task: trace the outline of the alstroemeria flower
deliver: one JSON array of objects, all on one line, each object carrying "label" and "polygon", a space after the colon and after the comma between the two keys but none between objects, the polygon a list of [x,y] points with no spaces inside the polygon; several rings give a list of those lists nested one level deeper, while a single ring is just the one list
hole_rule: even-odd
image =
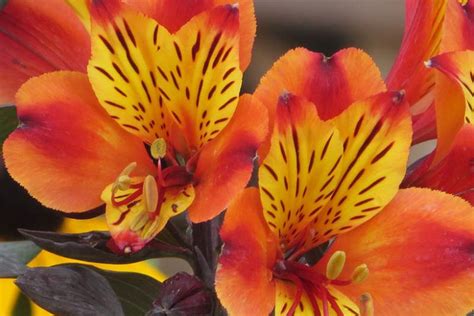
[{"label": "alstroemeria flower", "polygon": [[[91,50],[89,33],[91,28],[89,7],[91,0],[48,0],[39,5],[37,0],[9,0],[4,8],[0,12],[0,69],[2,75],[0,79],[0,106],[4,104],[13,104],[15,93],[24,82],[32,77],[57,70],[70,70],[86,72]],[[256,29],[253,0],[152,0],[148,1],[134,0],[122,0],[135,9],[154,19],[172,33],[176,32],[193,17],[205,11],[224,4],[239,4],[240,36],[240,63],[242,71],[246,69],[250,62]]]},{"label": "alstroemeria flower", "polygon": [[[285,92],[280,97],[275,112],[274,128],[268,152],[261,164],[259,171],[259,189],[246,189],[229,207],[221,232],[224,245],[216,280],[216,288],[219,299],[231,315],[268,315],[274,308],[276,315],[310,314],[315,315],[342,315],[350,312],[357,313],[358,307],[344,295],[344,288],[365,278],[368,272],[363,260],[352,278],[339,278],[343,263],[343,253],[338,253],[327,266],[326,273],[309,266],[299,260],[307,251],[353,229],[376,215],[393,198],[404,175],[411,138],[411,121],[407,106],[399,93],[385,92],[354,103],[335,117],[326,121],[318,116],[319,108],[323,108],[325,104],[316,105],[302,97]],[[329,67],[337,65],[339,58],[333,60],[321,60],[322,68],[326,62],[326,76],[331,72]],[[340,78],[328,76],[319,80]]]},{"label": "alstroemeria flower", "polygon": [[437,128],[438,136],[436,149],[417,166],[404,182],[404,186],[428,187],[444,191],[464,198],[474,204],[474,99],[473,95],[474,87],[473,75],[474,71],[474,51],[459,51],[443,54],[433,58],[426,64],[440,71],[437,75],[440,84],[436,89]]},{"label": "alstroemeria flower", "polygon": [[163,228],[169,218],[189,209],[190,219],[195,222],[206,221],[221,212],[235,194],[245,186],[250,176],[256,149],[265,136],[267,123],[265,107],[248,95],[239,99],[242,76],[240,58],[239,10],[237,5],[218,6],[196,15],[174,33],[170,33],[163,25],[116,0],[91,2],[91,25],[92,55],[88,67],[88,75],[71,72],[54,72],[31,79],[17,92],[16,101],[21,125],[4,144],[4,156],[8,170],[30,193],[48,207],[71,213],[84,212],[97,207],[105,202],[107,220],[117,248],[126,252],[139,250]]},{"label": "alstroemeria flower", "polygon": [[405,89],[408,103],[409,103],[413,119],[414,136],[413,143],[417,143],[431,139],[436,138],[439,122],[436,122],[436,113],[445,106],[437,101],[437,89],[445,89],[443,80],[438,77],[435,71],[424,66],[424,62],[442,53],[468,49],[474,49],[474,42],[472,36],[473,28],[471,18],[473,5],[471,1],[446,0],[438,1],[406,0],[405,30],[399,54],[386,80],[388,89]]}]

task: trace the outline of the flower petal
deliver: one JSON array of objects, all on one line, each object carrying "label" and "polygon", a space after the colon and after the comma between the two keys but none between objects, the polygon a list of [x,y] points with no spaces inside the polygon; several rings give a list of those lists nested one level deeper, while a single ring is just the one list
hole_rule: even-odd
[{"label": "flower petal", "polygon": [[224,222],[220,234],[224,244],[216,276],[216,291],[219,299],[230,315],[268,315],[274,307],[275,291],[275,286],[272,280],[272,270],[276,252],[275,243],[272,239],[262,215],[262,208],[260,202],[258,189],[250,188],[240,193],[231,204],[226,213]]},{"label": "flower petal", "polygon": [[[275,316],[282,315],[288,315],[288,312],[294,303],[296,294],[296,287],[291,283],[283,281],[276,281]],[[328,290],[340,309],[344,314],[342,315],[358,315],[359,307],[346,296],[342,293],[333,287],[329,285]],[[301,300],[296,309],[294,314],[295,316],[316,315],[310,300],[306,292],[303,292]],[[322,303],[320,299],[316,297],[316,302],[319,308],[319,315],[323,315]],[[338,315],[334,309],[329,304],[329,316],[336,316]]]},{"label": "flower petal", "polygon": [[368,220],[375,215],[394,197],[403,178],[405,173],[412,133],[410,117],[407,104],[398,93],[389,92],[377,95],[366,100],[354,103],[344,112],[333,120],[340,133],[341,140],[343,140],[343,157],[341,163],[341,176],[328,204],[313,221],[316,234],[313,238],[313,244],[318,244],[330,239],[340,233],[350,230]]},{"label": "flower petal", "polygon": [[236,112],[229,124],[213,141],[204,146],[200,154],[195,173],[195,182],[196,197],[189,210],[190,219],[194,222],[206,221],[214,217],[226,208],[235,195],[244,188],[250,179],[257,148],[267,135],[268,121],[265,107],[256,99],[248,95],[244,95],[240,99]]},{"label": "flower petal", "polygon": [[90,34],[91,21],[90,12],[90,10],[91,0],[65,0],[67,4],[71,7],[79,18],[86,29]]},{"label": "flower petal", "polygon": [[86,75],[69,72],[55,72],[31,79],[17,92],[16,101],[21,126],[5,141],[3,150],[6,165],[13,178],[25,186],[29,193],[46,206],[66,212],[83,212],[101,205],[100,195],[105,186],[114,180],[125,166],[134,161],[138,163],[138,172],[145,172],[154,168],[141,141],[121,129],[102,109],[95,98]]},{"label": "flower petal", "polygon": [[158,137],[169,139],[172,134],[173,122],[164,104],[164,96],[156,85],[159,74],[157,51],[164,41],[169,41],[171,36],[165,28],[161,27],[153,20],[120,4],[118,0],[93,2],[91,11],[92,17],[91,37],[92,41],[92,56],[88,68],[89,79],[100,102],[112,118],[116,119],[118,123],[128,131],[151,143]]},{"label": "flower petal", "polygon": [[[465,201],[443,193],[426,189],[408,189],[401,191],[391,203],[377,216],[367,223],[348,233],[340,236],[331,247],[330,252],[343,249],[347,256],[345,272],[349,278],[352,270],[362,262],[367,264],[370,271],[368,279],[359,285],[354,284],[344,288],[344,292],[354,299],[364,292],[370,292],[374,300],[375,311],[377,315],[467,315],[474,307],[474,263],[472,259],[474,254],[474,209]],[[319,264],[321,269],[325,267],[326,262],[322,260]],[[329,252],[326,257],[331,257]]]},{"label": "flower petal", "polygon": [[270,151],[263,161],[259,171],[259,180],[261,196],[265,219],[272,230],[283,244],[289,249],[303,241],[306,237],[306,228],[315,218],[327,202],[335,189],[341,171],[339,163],[342,157],[343,148],[339,133],[332,123],[322,121],[317,115],[314,104],[302,98],[289,94],[282,94],[277,109],[275,126],[271,140]]},{"label": "flower petal", "polygon": [[243,72],[247,68],[250,62],[252,51],[256,30],[256,23],[254,5],[253,0],[183,0],[179,1],[173,0],[155,0],[151,1],[135,0],[126,0],[130,5],[140,10],[149,16],[155,18],[160,24],[167,28],[170,32],[175,33],[192,18],[204,11],[209,10],[219,5],[229,4],[231,5],[238,4],[240,13],[239,17],[240,23],[240,67]]},{"label": "flower petal", "polygon": [[[456,134],[465,122],[474,124],[474,55],[474,51],[459,51],[439,55],[431,59],[428,64],[442,72],[442,74],[438,74],[438,82],[436,103],[438,138],[438,145],[435,163],[442,159],[447,152]],[[450,80],[443,79],[444,74]]]},{"label": "flower petal", "polygon": [[[417,103],[425,96],[430,93],[434,85],[434,79],[433,72],[425,67],[423,62],[433,56],[438,54],[441,41],[447,2],[446,0],[435,1],[406,0],[406,18],[405,29],[399,53],[395,62],[387,78],[387,85],[390,90],[399,90],[404,89],[406,92],[407,100],[411,107],[417,107]],[[416,112],[421,113],[422,109]]]},{"label": "flower petal", "polygon": [[361,50],[352,48],[342,50],[329,58],[320,53],[315,53],[303,48],[298,48],[288,52],[278,60],[262,79],[254,94],[269,108],[270,121],[273,121],[279,97],[285,91],[304,97],[316,105],[320,117],[324,120],[331,118],[339,114],[355,101],[366,98],[377,93],[385,91],[385,86],[379,70],[370,57]]},{"label": "flower petal", "polygon": [[182,129],[191,150],[195,150],[214,138],[229,122],[238,104],[238,98],[242,81],[242,73],[239,68],[239,10],[233,6],[227,5],[214,8],[195,17],[188,22],[172,37],[162,43],[161,49],[157,52],[158,66],[166,75],[158,75],[156,79],[165,105],[169,110],[178,126]]},{"label": "flower petal", "polygon": [[[102,193],[102,199],[106,204],[106,216],[108,227],[116,246],[122,251],[139,251],[163,229],[170,218],[184,212],[192,202],[194,198],[194,189],[191,184],[181,187],[179,186],[163,189],[162,204],[159,204],[157,210],[148,210],[146,206],[146,198],[141,194],[134,199],[130,199],[127,204],[120,206],[115,206],[112,202],[112,193],[114,189],[114,184],[110,184]],[[119,202],[129,198],[136,190],[129,189],[117,192],[120,198],[116,197]]]},{"label": "flower petal", "polygon": [[448,0],[446,10],[446,14],[440,51],[443,52],[447,52],[470,49],[474,49],[474,39],[472,35],[474,32],[474,24],[472,18],[474,15],[474,1],[468,1],[464,4],[459,3],[462,1]]},{"label": "flower petal", "polygon": [[458,133],[453,141],[446,156],[439,163],[430,163],[432,160],[427,161],[430,167],[429,169],[424,166],[419,168],[426,168],[418,172],[422,174],[413,175],[418,178],[411,181],[410,186],[415,187],[425,187],[443,191],[455,195],[460,196],[466,199],[474,206],[474,197],[472,194],[474,191],[474,126],[465,124]]},{"label": "flower petal", "polygon": [[70,8],[61,0],[46,1],[40,5],[34,0],[10,0],[0,12],[0,74],[0,104],[13,103],[15,94],[22,84],[30,78],[46,72],[57,70],[70,70],[85,71],[90,54],[90,43],[88,34]]}]

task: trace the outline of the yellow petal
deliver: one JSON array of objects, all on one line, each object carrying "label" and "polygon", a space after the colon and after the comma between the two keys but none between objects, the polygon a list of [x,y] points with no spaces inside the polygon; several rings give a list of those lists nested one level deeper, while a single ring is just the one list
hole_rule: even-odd
[{"label": "yellow petal", "polygon": [[158,68],[162,70],[157,78],[158,87],[162,90],[163,100],[178,126],[182,129],[190,147],[195,150],[212,139],[226,126],[233,114],[237,105],[242,79],[242,73],[239,67],[239,15],[238,8],[229,5],[225,5],[197,15],[179,30],[176,35],[164,42],[157,55]]},{"label": "yellow petal", "polygon": [[159,26],[157,22],[114,1],[107,2],[99,1],[94,3],[91,10],[92,16],[92,57],[88,66],[89,79],[100,102],[109,115],[128,131],[138,136],[150,144],[157,138],[169,139],[173,123],[164,104],[164,96],[156,83],[160,74],[158,51],[162,48],[163,43],[167,43],[172,37],[164,27]]},{"label": "yellow petal", "polygon": [[316,217],[328,201],[337,184],[340,172],[340,162],[342,154],[342,144],[338,132],[333,123],[323,121],[318,118],[314,104],[302,98],[285,93],[280,99],[277,111],[275,127],[271,140],[271,147],[259,170],[260,194],[265,218],[270,227],[274,231],[286,248],[294,246],[306,238],[306,228]]},{"label": "yellow petal", "polygon": [[400,100],[400,95],[391,92],[377,95],[366,100],[354,103],[344,112],[333,120],[343,141],[343,158],[341,162],[342,168],[341,176],[329,202],[314,222],[315,235],[312,244],[319,244],[341,233],[349,230],[363,223],[375,215],[394,197],[403,178],[405,173],[412,133],[410,117],[406,103]]}]

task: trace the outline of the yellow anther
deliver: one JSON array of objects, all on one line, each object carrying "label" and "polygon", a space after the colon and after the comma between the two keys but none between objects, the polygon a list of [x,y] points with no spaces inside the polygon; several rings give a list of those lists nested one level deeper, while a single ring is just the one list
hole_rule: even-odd
[{"label": "yellow anther", "polygon": [[366,280],[369,274],[369,270],[366,264],[361,264],[355,268],[352,274],[352,279],[353,283],[359,284]]},{"label": "yellow anther", "polygon": [[155,159],[160,159],[165,157],[167,148],[166,143],[166,141],[162,138],[157,138],[151,145],[150,150],[151,156]]},{"label": "yellow anther", "polygon": [[131,178],[127,175],[123,175],[119,176],[116,182],[117,188],[123,191],[124,191],[129,189],[131,184]]},{"label": "yellow anther", "polygon": [[123,169],[119,176],[119,177],[125,175],[129,176],[133,170],[137,167],[137,163],[136,162],[132,162]]},{"label": "yellow anther", "polygon": [[147,213],[148,212],[143,212],[134,218],[130,226],[130,229],[135,232],[138,231],[143,228],[148,221],[149,217]]},{"label": "yellow anther", "polygon": [[344,267],[345,262],[346,258],[346,255],[344,251],[336,251],[331,257],[328,262],[326,269],[326,277],[330,280],[334,280],[338,278]]},{"label": "yellow anther", "polygon": [[156,209],[158,205],[158,187],[156,181],[154,177],[150,175],[148,175],[145,179],[143,185],[143,189],[144,207],[145,211],[150,212],[154,212]]},{"label": "yellow anther", "polygon": [[361,303],[360,310],[360,315],[363,316],[373,316],[374,314],[374,307],[372,298],[370,294],[368,293],[364,293],[366,294],[362,294],[360,298],[360,305]]}]

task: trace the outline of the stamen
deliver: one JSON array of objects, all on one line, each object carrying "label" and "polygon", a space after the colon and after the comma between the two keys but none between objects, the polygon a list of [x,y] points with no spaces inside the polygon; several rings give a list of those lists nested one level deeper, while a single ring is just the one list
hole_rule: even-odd
[{"label": "stamen", "polygon": [[150,151],[151,155],[153,158],[158,160],[164,158],[166,155],[167,148],[166,141],[162,138],[158,138],[151,144]]},{"label": "stamen", "polygon": [[131,184],[131,178],[127,175],[123,175],[119,176],[116,182],[116,185],[119,190],[124,191],[129,189]]},{"label": "stamen", "polygon": [[331,257],[328,262],[326,270],[326,277],[330,280],[334,280],[338,278],[344,267],[345,262],[346,258],[346,255],[344,251],[336,251]]},{"label": "stamen", "polygon": [[360,308],[360,315],[363,316],[374,316],[374,310],[373,301],[371,295],[368,293],[364,293],[366,294],[361,295],[360,300],[361,307]]},{"label": "stamen", "polygon": [[136,162],[132,162],[123,169],[119,176],[125,175],[129,176],[137,166],[137,164]]},{"label": "stamen", "polygon": [[135,232],[138,231],[144,227],[148,220],[148,216],[147,212],[143,212],[134,218],[130,226],[130,229]]},{"label": "stamen", "polygon": [[156,209],[158,205],[158,187],[154,177],[150,175],[148,175],[145,179],[143,185],[144,207],[145,211],[148,212],[154,212]]},{"label": "stamen", "polygon": [[137,166],[137,162],[132,162],[123,169],[117,178],[112,188],[113,193],[114,193],[118,190],[120,190],[124,191],[130,188],[131,182],[131,180],[130,175]]},{"label": "stamen", "polygon": [[353,283],[358,284],[359,284],[366,280],[368,276],[369,272],[369,270],[366,264],[362,264],[358,266],[354,269],[354,270],[351,278]]},{"label": "stamen", "polygon": [[126,246],[123,251],[125,254],[128,254],[132,252],[132,250],[130,246]]}]

